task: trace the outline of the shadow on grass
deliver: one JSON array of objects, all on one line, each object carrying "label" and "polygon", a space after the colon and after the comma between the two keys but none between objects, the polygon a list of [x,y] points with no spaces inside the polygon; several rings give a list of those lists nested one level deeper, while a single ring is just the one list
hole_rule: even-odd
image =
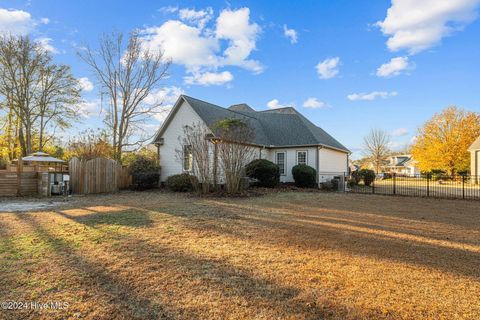
[{"label": "shadow on grass", "polygon": [[[265,313],[269,314],[273,312],[276,318],[296,318],[294,317],[317,319],[327,315],[347,313],[347,308],[334,302],[323,300],[328,307],[316,305],[317,296],[313,295],[307,300],[298,297],[303,293],[299,288],[280,285],[274,280],[263,278],[253,274],[252,271],[233,266],[223,260],[197,256],[185,251],[165,246],[154,241],[147,241],[133,235],[123,235],[123,240],[120,246],[113,248],[109,248],[129,261],[134,261],[137,266],[141,268],[144,278],[151,279],[157,277],[159,273],[168,279],[175,279],[175,284],[173,288],[167,286],[162,292],[169,296],[174,296],[178,299],[182,299],[182,296],[189,294],[188,290],[199,291],[199,296],[194,299],[202,299],[202,294],[207,294],[213,301],[206,301],[202,304],[194,303],[194,306],[185,306],[184,310],[179,311],[183,318],[192,319],[202,319],[214,314],[223,317],[228,317],[229,310],[223,305],[218,310],[213,306],[218,304],[217,295],[220,293],[224,301],[234,297],[245,300],[246,306],[260,314]],[[158,290],[164,283],[158,283],[153,287],[144,287],[145,292]],[[350,305],[350,313],[354,310]]]},{"label": "shadow on grass", "polygon": [[[78,278],[80,274],[82,278],[81,282],[87,291],[95,290],[100,292],[103,298],[107,299],[109,305],[114,306],[114,312],[108,315],[111,318],[134,319],[173,319],[173,317],[166,312],[162,306],[147,299],[138,296],[133,287],[127,284],[118,276],[107,271],[104,265],[99,264],[89,261],[80,255],[67,240],[53,235],[35,220],[31,215],[25,214],[16,214],[17,218],[31,226],[38,237],[54,249],[54,253],[60,260],[60,262],[67,266]],[[66,318],[61,314],[53,314],[59,318]],[[96,309],[93,304],[91,309]],[[13,318],[17,317],[12,313]]]},{"label": "shadow on grass", "polygon": [[[320,215],[314,218],[298,216],[294,211],[290,214],[281,214],[241,205],[233,207],[226,203],[221,209],[236,215],[240,215],[241,224],[219,223],[213,220],[203,224],[197,228],[204,231],[207,229],[220,235],[228,235],[245,240],[285,245],[309,249],[324,248],[343,251],[362,256],[366,255],[381,259],[393,260],[397,262],[421,265],[460,275],[480,278],[480,273],[478,266],[480,259],[480,244],[476,243],[476,245],[456,242],[452,239],[443,241],[425,236],[412,236],[407,229],[401,229],[391,232],[378,226],[374,226],[362,223],[362,221],[344,221]],[[254,239],[243,231],[257,228],[258,235]],[[192,223],[188,226],[196,229],[196,224]],[[216,201],[215,205],[217,209],[221,205]],[[259,228],[266,232],[258,232]]]},{"label": "shadow on grass", "polygon": [[135,228],[144,227],[150,227],[154,221],[150,217],[149,213],[133,209],[115,210],[111,212],[106,211],[98,212],[91,208],[81,209],[81,214],[70,214],[68,210],[58,211],[60,210],[54,211],[57,213],[67,218],[91,227],[95,227],[99,225],[108,225],[123,226]]}]

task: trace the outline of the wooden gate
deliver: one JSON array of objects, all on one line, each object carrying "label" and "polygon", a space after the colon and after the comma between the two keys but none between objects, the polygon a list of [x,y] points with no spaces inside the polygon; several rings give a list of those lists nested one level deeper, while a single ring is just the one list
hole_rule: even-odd
[{"label": "wooden gate", "polygon": [[131,184],[132,178],[127,169],[115,161],[110,159],[102,158],[97,158],[86,161],[79,160],[78,158],[73,158],[69,161],[70,175],[70,187],[73,193],[81,194],[104,193],[109,193],[118,191],[119,189],[128,188]]}]

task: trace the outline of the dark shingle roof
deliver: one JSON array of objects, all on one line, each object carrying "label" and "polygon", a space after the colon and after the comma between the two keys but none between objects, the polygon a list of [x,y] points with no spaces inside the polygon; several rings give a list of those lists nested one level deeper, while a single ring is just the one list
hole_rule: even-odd
[{"label": "dark shingle roof", "polygon": [[349,150],[322,129],[315,125],[293,108],[284,108],[257,112],[250,108],[253,111],[244,111],[239,108],[226,109],[216,105],[197,99],[182,94],[181,98],[185,99],[188,103],[209,127],[211,128],[220,120],[228,118],[241,119],[248,123],[255,130],[255,139],[254,143],[259,145],[276,147],[285,146],[320,145],[349,152]]}]

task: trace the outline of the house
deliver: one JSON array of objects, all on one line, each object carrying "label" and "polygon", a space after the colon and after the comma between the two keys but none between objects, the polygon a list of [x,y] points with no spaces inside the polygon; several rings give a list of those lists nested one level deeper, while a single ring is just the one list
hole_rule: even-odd
[{"label": "house", "polygon": [[[179,146],[185,125],[203,123],[211,130],[218,121],[225,119],[238,119],[248,122],[255,132],[255,137],[252,146],[258,149],[258,158],[264,158],[277,164],[280,168],[282,182],[293,182],[292,167],[298,164],[306,164],[316,169],[318,174],[317,179],[319,183],[330,180],[334,177],[339,175],[343,176],[348,170],[348,160],[350,151],[326,132],[315,125],[293,108],[289,107],[263,111],[256,111],[246,104],[233,105],[227,109],[207,102],[184,95],[181,95],[154,138],[153,143],[157,146],[159,161],[161,168],[161,181],[164,182],[169,176],[189,171],[189,161],[179,161],[177,154],[179,149],[189,153],[188,146]],[[188,159],[189,155],[183,155],[183,159]]]},{"label": "house", "polygon": [[476,184],[480,183],[480,138],[479,136],[469,148],[470,154],[471,152],[471,173],[472,177],[471,181]]},{"label": "house", "polygon": [[393,173],[405,175],[417,175],[421,173],[419,168],[416,166],[417,162],[413,159],[411,155],[407,154],[401,155],[395,155],[391,156],[386,159],[386,165],[382,166],[382,170],[386,173]]}]

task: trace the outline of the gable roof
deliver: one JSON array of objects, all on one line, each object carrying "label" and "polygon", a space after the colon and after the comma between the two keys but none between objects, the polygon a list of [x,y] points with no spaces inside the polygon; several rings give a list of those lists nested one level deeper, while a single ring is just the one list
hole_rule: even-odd
[{"label": "gable roof", "polygon": [[480,150],[480,135],[472,144],[469,148],[468,150]]},{"label": "gable roof", "polygon": [[168,125],[169,119],[180,105],[182,100],[186,101],[194,110],[205,123],[208,127],[212,128],[219,121],[228,118],[239,119],[245,121],[255,132],[255,138],[253,143],[259,145],[267,147],[280,147],[297,146],[318,145],[346,152],[351,152],[335,139],[322,129],[315,125],[293,108],[292,107],[262,111],[256,111],[244,104],[232,106],[228,109],[191,97],[185,95],[181,95],[170,115],[166,120],[159,131],[154,141],[159,139]]}]

